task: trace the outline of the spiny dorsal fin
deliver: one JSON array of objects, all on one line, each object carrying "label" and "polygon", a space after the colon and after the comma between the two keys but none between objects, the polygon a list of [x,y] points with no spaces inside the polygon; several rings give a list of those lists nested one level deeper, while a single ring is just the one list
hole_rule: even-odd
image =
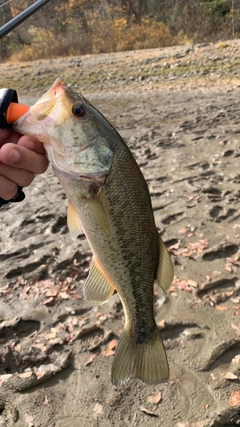
[{"label": "spiny dorsal fin", "polygon": [[81,222],[78,214],[75,208],[69,200],[68,202],[68,208],[67,221],[71,238],[74,240],[76,240],[77,236],[81,233]]},{"label": "spiny dorsal fin", "polygon": [[88,276],[84,284],[83,293],[86,301],[91,302],[98,305],[102,304],[110,298],[113,293],[115,289],[108,281],[100,270],[95,260],[93,259],[89,272]]},{"label": "spiny dorsal fin", "polygon": [[165,293],[170,286],[174,277],[174,271],[172,262],[166,247],[163,242],[160,236],[159,237],[159,261],[156,279],[157,283]]},{"label": "spiny dorsal fin", "polygon": [[103,205],[97,196],[96,194],[93,198],[87,199],[87,202],[92,213],[95,219],[98,224],[106,234],[106,235],[110,236],[110,231],[108,217]]}]

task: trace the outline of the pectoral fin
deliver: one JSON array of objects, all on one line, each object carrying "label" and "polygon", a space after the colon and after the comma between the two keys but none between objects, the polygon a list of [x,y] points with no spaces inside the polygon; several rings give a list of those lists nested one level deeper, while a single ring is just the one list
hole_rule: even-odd
[{"label": "pectoral fin", "polygon": [[103,205],[97,196],[98,195],[94,195],[92,199],[87,199],[87,202],[92,213],[95,219],[98,224],[106,234],[106,235],[110,236],[110,231],[108,217]]},{"label": "pectoral fin", "polygon": [[163,242],[160,236],[159,237],[159,261],[156,280],[161,289],[165,292],[167,291],[171,284],[174,276],[174,271],[172,262],[166,247]]},{"label": "pectoral fin", "polygon": [[84,284],[83,293],[86,300],[93,303],[98,305],[102,304],[108,300],[113,293],[115,288],[111,285],[100,270],[95,260],[93,259],[87,279]]},{"label": "pectoral fin", "polygon": [[68,204],[68,208],[67,221],[69,229],[70,234],[72,239],[75,240],[77,237],[81,232],[81,224],[80,219],[77,212],[75,208],[69,200]]}]

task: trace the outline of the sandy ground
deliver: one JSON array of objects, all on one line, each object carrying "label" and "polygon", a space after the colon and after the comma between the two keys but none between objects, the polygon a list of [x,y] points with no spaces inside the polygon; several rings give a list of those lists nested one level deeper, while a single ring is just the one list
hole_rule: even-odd
[{"label": "sandy ground", "polygon": [[169,360],[171,375],[169,383],[151,386],[133,379],[127,386],[118,388],[111,384],[110,373],[114,350],[123,325],[123,310],[116,294],[102,307],[87,305],[82,296],[82,285],[87,275],[91,254],[83,234],[75,243],[71,241],[66,224],[66,198],[51,169],[27,188],[25,202],[2,207],[0,213],[0,418],[0,427],[130,427],[227,427],[240,425],[240,198],[240,175],[239,168],[240,144],[239,69],[240,41],[219,44],[170,48],[15,64],[3,64],[1,68],[0,87],[7,86],[18,88],[20,100],[28,104],[34,102],[59,75],[89,98],[114,125],[131,148],[149,185],[157,227],[171,254],[175,268],[175,279],[166,296],[155,289],[155,316],[163,337]]}]

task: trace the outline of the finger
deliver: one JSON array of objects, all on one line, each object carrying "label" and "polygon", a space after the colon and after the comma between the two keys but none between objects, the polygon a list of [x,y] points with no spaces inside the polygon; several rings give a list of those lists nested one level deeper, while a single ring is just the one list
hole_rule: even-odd
[{"label": "finger", "polygon": [[44,154],[46,153],[43,145],[40,141],[33,137],[27,136],[29,135],[23,135],[18,141],[18,145],[20,145],[28,149],[40,154]]},{"label": "finger", "polygon": [[0,175],[0,197],[4,199],[5,200],[9,200],[13,198],[17,193],[17,184],[4,176]]},{"label": "finger", "polygon": [[30,185],[34,178],[34,173],[29,171],[14,168],[8,165],[1,163],[0,164],[0,177],[4,177],[15,184],[16,184],[22,187],[26,187],[26,186]]},{"label": "finger", "polygon": [[17,132],[11,129],[1,129],[0,127],[0,147],[4,145],[6,143],[10,141],[13,143],[17,143],[21,135]]},{"label": "finger", "polygon": [[32,172],[36,174],[42,173],[46,171],[48,164],[48,160],[44,154],[39,154],[24,147],[20,145],[16,145],[9,143],[0,148],[0,161],[5,164],[10,165],[14,168],[22,169],[28,171]]}]

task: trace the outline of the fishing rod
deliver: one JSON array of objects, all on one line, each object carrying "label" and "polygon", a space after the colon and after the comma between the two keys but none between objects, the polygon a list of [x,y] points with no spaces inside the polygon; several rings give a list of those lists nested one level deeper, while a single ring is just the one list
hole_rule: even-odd
[{"label": "fishing rod", "polygon": [[2,38],[10,32],[36,12],[45,5],[51,1],[52,0],[37,0],[36,2],[27,8],[15,17],[1,27],[0,28],[0,39]]}]

